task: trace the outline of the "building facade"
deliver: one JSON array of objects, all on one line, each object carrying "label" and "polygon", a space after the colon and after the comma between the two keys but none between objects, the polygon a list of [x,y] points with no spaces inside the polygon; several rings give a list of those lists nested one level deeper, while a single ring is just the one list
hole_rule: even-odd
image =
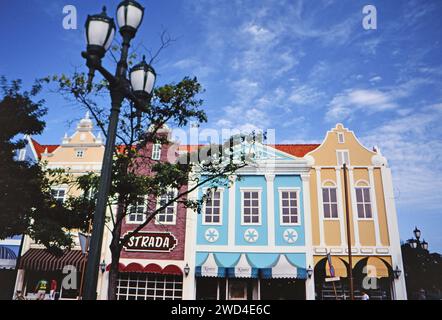
[{"label": "building facade", "polygon": [[209,195],[201,215],[197,215],[194,233],[195,256],[192,260],[191,277],[195,278],[195,299],[255,300],[266,299],[313,299],[313,282],[307,277],[307,267],[313,263],[306,255],[310,244],[308,237],[310,228],[309,199],[307,194],[309,190],[308,181],[309,170],[307,160],[293,155],[301,150],[296,147],[292,147],[292,154],[281,150],[284,146],[267,146],[257,143],[254,147],[255,163],[238,171],[236,176],[231,177],[230,188],[219,188],[209,185],[199,188],[193,196],[200,197],[204,194]]},{"label": "building facade", "polygon": [[[190,279],[185,275],[187,255],[191,250],[188,245],[189,240],[186,231],[189,219],[186,207],[180,203],[174,203],[163,210],[148,224],[132,236],[121,252],[117,288],[117,300],[173,300],[190,299],[189,292]],[[156,198],[149,195],[139,198],[136,204],[129,206],[127,215],[122,226],[122,236],[134,231],[145,221],[147,211],[152,212],[176,196],[177,192],[180,194],[186,191],[187,185],[180,190],[171,190],[166,194]],[[144,150],[140,150],[143,165],[139,165],[138,174],[151,176],[150,167],[156,162],[167,161],[171,162],[175,161],[178,154],[177,146],[173,144],[162,144],[148,143]],[[99,294],[98,299],[107,300],[108,290],[109,267],[100,276],[98,287]],[[111,261],[109,246],[111,242],[111,233],[107,229],[104,235],[102,261],[108,265]],[[166,126],[158,131],[158,135],[165,135],[170,140],[171,132]]]},{"label": "building facade", "polygon": [[[322,144],[305,156],[312,165],[310,170],[311,228],[316,294],[318,299],[334,299],[348,294],[348,271],[349,267],[346,230],[348,222],[351,232],[352,267],[356,297],[363,291],[378,299],[407,299],[404,276],[395,277],[395,270],[403,270],[399,233],[394,198],[391,171],[385,158],[376,146],[370,151],[360,143],[353,132],[338,124],[326,136]],[[330,275],[326,254],[331,254],[336,277],[341,279],[333,282],[325,282]],[[349,221],[345,220],[345,177],[347,182]],[[348,169],[344,173],[343,166],[344,162]]]},{"label": "building facade", "polygon": [[[86,259],[81,250],[77,232],[71,230],[75,241],[75,247],[69,251],[65,251],[61,257],[56,257],[50,253],[43,246],[36,243],[28,236],[23,237],[22,250],[15,285],[15,291],[21,291],[29,299],[35,299],[35,289],[37,282],[43,279],[49,282],[53,280],[57,282],[56,291],[61,299],[77,299],[81,288]],[[46,163],[47,168],[53,169],[62,168],[69,174],[75,177],[91,172],[100,173],[102,159],[104,152],[104,142],[101,136],[93,133],[93,123],[88,114],[79,121],[75,132],[72,136],[65,135],[60,145],[42,145],[30,137],[28,147],[35,158],[42,162]],[[52,192],[57,201],[64,202],[69,195],[78,196],[80,191],[69,185],[59,185],[53,187]],[[64,277],[63,271],[67,266],[70,266],[69,272],[75,272],[75,282],[69,290],[63,289],[61,284]],[[48,286],[46,298],[49,298],[50,289]]]},{"label": "building facade", "polygon": [[[356,299],[365,291],[374,299],[406,299],[405,278],[397,272],[403,270],[396,210],[394,200],[391,171],[379,148],[369,150],[360,143],[353,132],[339,124],[329,131],[321,144],[254,145],[255,162],[231,176],[229,186],[205,185],[190,193],[190,199],[199,199],[205,194],[209,195],[201,214],[178,204],[167,208],[132,238],[121,253],[117,297],[122,300],[173,299],[257,300],[262,299],[345,299],[349,297],[348,276],[350,268],[353,274]],[[65,136],[61,145],[44,146],[31,139],[31,151],[51,168],[63,167],[76,176],[91,171],[100,172],[104,149],[102,139],[92,133],[93,125],[87,115],[79,124],[75,133],[71,137]],[[46,255],[44,249],[25,237],[23,244],[23,258],[20,263],[15,288],[28,293],[40,277],[61,277],[61,269],[67,262],[77,264],[79,269],[79,280],[85,263],[78,246],[66,255],[63,263]],[[167,194],[156,199],[147,195],[131,206],[122,228],[122,235],[133,230],[143,222],[150,205],[157,206],[173,194]],[[170,155],[195,150],[199,146],[182,146],[175,150],[156,144],[149,144],[144,151],[153,161],[171,161]],[[99,299],[107,299],[109,271],[100,272],[97,290]],[[101,260],[103,265],[109,265],[111,258],[109,248],[111,233],[105,230]],[[53,193],[62,200],[69,194],[75,195],[78,191],[60,185]],[[347,225],[350,229],[352,262],[350,267],[348,258]],[[138,174],[150,175],[146,165]],[[66,298],[73,298],[78,292],[67,293]],[[350,220],[346,221],[347,202]],[[163,134],[170,135],[166,127]]]}]

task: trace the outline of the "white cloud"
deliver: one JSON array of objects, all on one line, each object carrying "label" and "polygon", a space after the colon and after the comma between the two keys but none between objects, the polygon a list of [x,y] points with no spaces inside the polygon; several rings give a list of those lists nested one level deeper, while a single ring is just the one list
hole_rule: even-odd
[{"label": "white cloud", "polygon": [[296,104],[304,105],[308,105],[317,102],[320,98],[324,96],[324,94],[316,88],[311,87],[307,85],[303,85],[299,87],[295,87],[295,88],[289,97],[289,101],[290,101]]},{"label": "white cloud", "polygon": [[442,200],[442,162],[442,142],[439,138],[442,131],[439,124],[442,120],[442,113],[435,109],[429,108],[423,108],[429,111],[412,114],[392,120],[372,130],[360,139],[367,145],[379,145],[383,154],[388,158],[393,174],[396,200],[399,206],[418,205],[421,210],[427,210],[439,208]]},{"label": "white cloud", "polygon": [[399,106],[394,102],[394,98],[390,93],[377,90],[357,89],[349,89],[335,96],[329,104],[329,109],[326,114],[327,119],[331,121],[342,121],[350,117],[356,110],[362,110],[367,113],[371,113],[394,109]]}]

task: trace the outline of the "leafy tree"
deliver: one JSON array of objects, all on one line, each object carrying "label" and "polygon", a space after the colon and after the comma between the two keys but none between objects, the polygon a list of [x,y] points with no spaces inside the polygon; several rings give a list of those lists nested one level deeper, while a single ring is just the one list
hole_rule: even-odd
[{"label": "leafy tree", "polygon": [[407,243],[405,243],[401,246],[404,266],[404,273],[406,281],[408,299],[423,299],[422,293],[424,293],[426,299],[442,299],[442,256],[437,253],[431,253],[427,250],[425,250],[419,246],[414,249]]},{"label": "leafy tree", "polygon": [[[152,159],[147,147],[153,143],[158,143],[173,149],[169,136],[161,129],[166,125],[174,128],[185,127],[191,121],[200,124],[208,120],[202,108],[203,101],[197,97],[203,90],[197,79],[186,77],[177,83],[167,84],[154,90],[152,101],[146,113],[138,114],[130,103],[123,103],[117,134],[117,147],[115,148],[112,175],[112,184],[108,201],[110,217],[106,227],[113,233],[110,248],[112,259],[109,272],[109,280],[108,299],[115,300],[118,275],[118,268],[121,251],[130,238],[153,220],[158,213],[173,203],[178,203],[200,212],[207,195],[199,199],[189,199],[188,194],[203,185],[216,186],[229,186],[229,177],[246,165],[252,163],[250,149],[241,151],[235,158],[233,152],[235,144],[248,140],[248,146],[252,146],[256,138],[256,134],[232,137],[222,145],[212,145],[201,148],[196,152],[180,155],[174,152],[168,152],[169,156],[161,161]],[[107,82],[96,83],[88,87],[85,74],[75,73],[71,76],[64,75],[50,77],[43,80],[55,86],[55,90],[69,100],[82,106],[90,112],[105,136],[110,108],[104,106],[111,104],[103,98],[107,95]],[[127,234],[121,235],[122,224],[129,211],[129,206],[145,195],[149,196],[144,222]],[[81,178],[81,188],[85,189],[98,188],[98,178],[91,174]],[[158,207],[157,198],[168,193],[171,189],[177,191]]]},{"label": "leafy tree", "polygon": [[[60,249],[70,247],[73,243],[71,238],[66,234],[66,230],[83,226],[86,219],[85,211],[78,211],[79,206],[64,206],[57,202],[52,195],[51,188],[54,184],[64,183],[69,180],[68,176],[60,170],[45,170],[44,164],[17,159],[15,155],[17,151],[25,147],[26,142],[23,136],[40,134],[46,125],[41,118],[46,114],[43,100],[35,100],[42,87],[40,83],[36,83],[31,90],[22,92],[20,79],[8,83],[5,77],[0,77],[0,146],[0,235],[2,239],[16,235],[29,235],[37,242],[43,244],[55,253],[59,253]],[[68,203],[72,201],[78,203],[82,199],[70,199]],[[71,209],[75,207],[75,212]]]}]

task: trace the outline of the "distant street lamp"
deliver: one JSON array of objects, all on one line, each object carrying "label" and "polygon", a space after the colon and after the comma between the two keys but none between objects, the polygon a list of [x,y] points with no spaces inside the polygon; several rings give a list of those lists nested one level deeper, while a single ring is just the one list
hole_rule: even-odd
[{"label": "distant street lamp", "polygon": [[400,275],[401,277],[402,269],[401,271],[397,265],[396,267],[393,272],[394,272],[394,277],[397,279],[399,279]]},{"label": "distant street lamp", "polygon": [[313,270],[310,264],[307,270],[307,275],[309,279],[311,278],[313,274]]},{"label": "distant street lamp", "polygon": [[419,240],[421,236],[421,232],[416,226],[413,232],[417,240]]},{"label": "distant street lamp", "polygon": [[423,249],[426,250],[428,250],[428,244],[424,239],[422,243],[423,244],[421,244]]},{"label": "distant street lamp", "polygon": [[92,234],[86,270],[84,300],[95,300],[99,269],[106,208],[111,181],[111,170],[120,110],[122,102],[127,99],[133,104],[137,111],[139,121],[142,113],[148,111],[156,76],[154,69],[143,60],[130,71],[129,81],[127,77],[128,65],[127,61],[130,42],[135,36],[144,16],[144,9],[138,2],[131,0],[125,0],[118,5],[116,15],[120,34],[122,38],[121,56],[116,68],[115,74],[111,73],[102,66],[101,61],[110,47],[115,35],[116,27],[113,19],[107,16],[105,6],[102,13],[88,16],[85,26],[86,30],[87,50],[81,54],[86,60],[86,64],[89,68],[88,79],[88,90],[91,90],[95,71],[99,72],[108,81],[111,100],[111,111],[99,187],[96,209],[94,217]]},{"label": "distant street lamp", "polygon": [[414,228],[413,233],[415,237],[415,239],[412,238],[406,241],[411,248],[416,249],[422,249],[426,251],[428,250],[429,244],[424,239],[421,243],[420,238],[422,234],[421,235],[421,230],[419,230],[416,226],[415,229]]}]

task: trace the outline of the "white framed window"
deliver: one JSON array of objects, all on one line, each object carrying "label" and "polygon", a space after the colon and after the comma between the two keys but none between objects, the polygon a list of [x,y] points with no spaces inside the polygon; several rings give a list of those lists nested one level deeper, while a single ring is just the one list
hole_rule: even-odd
[{"label": "white framed window", "polygon": [[161,144],[154,144],[152,150],[152,159],[155,160],[160,160],[161,156]]},{"label": "white framed window", "polygon": [[23,161],[25,160],[26,150],[27,149],[21,149],[19,153],[19,159],[17,160],[22,161]]},{"label": "white framed window", "polygon": [[117,300],[181,300],[183,292],[183,277],[181,276],[134,273],[120,273],[119,276],[117,286]]},{"label": "white framed window", "polygon": [[241,204],[242,206],[242,218],[241,220],[243,225],[257,225],[261,224],[261,189],[255,189],[253,190],[241,190],[242,196]]},{"label": "white framed window", "polygon": [[208,192],[208,197],[204,204],[203,213],[204,213],[203,218],[203,225],[218,225],[222,224],[222,219],[223,189],[213,189]]},{"label": "white framed window", "polygon": [[372,211],[371,204],[370,191],[370,187],[366,186],[362,186],[364,187],[357,187],[355,188],[356,194],[356,200],[358,216],[359,219],[372,219]]},{"label": "white framed window", "polygon": [[85,153],[85,150],[81,149],[77,149],[76,152],[76,157],[79,158],[83,158]]},{"label": "white framed window", "polygon": [[336,187],[332,186],[324,186],[322,189],[323,206],[324,218],[327,219],[337,219],[338,217],[337,195],[337,191]]},{"label": "white framed window", "polygon": [[295,189],[279,189],[280,203],[280,225],[300,225],[299,212],[299,190]]},{"label": "white framed window", "polygon": [[337,155],[337,165],[340,167],[342,167],[344,163],[348,166],[350,166],[350,161],[349,154],[348,150],[338,150],[336,151]]},{"label": "white framed window", "polygon": [[[175,200],[174,202],[173,202],[162,209],[157,213],[155,221],[156,224],[165,224],[172,225],[176,224],[176,218],[177,204]],[[157,209],[163,207],[173,199],[177,196],[175,191],[170,191],[165,194],[159,197],[157,204]]]},{"label": "white framed window", "polygon": [[345,143],[345,138],[344,133],[340,132],[336,135],[338,135],[338,143],[341,144]]},{"label": "white framed window", "polygon": [[139,224],[144,222],[145,220],[146,215],[145,215],[147,208],[147,197],[145,196],[139,196],[137,199],[136,203],[129,205],[127,210],[128,210],[127,218],[126,222],[132,224]]},{"label": "white framed window", "polygon": [[53,196],[56,201],[62,204],[65,202],[66,198],[66,188],[59,187],[57,188],[52,188],[51,191],[52,196]]}]

